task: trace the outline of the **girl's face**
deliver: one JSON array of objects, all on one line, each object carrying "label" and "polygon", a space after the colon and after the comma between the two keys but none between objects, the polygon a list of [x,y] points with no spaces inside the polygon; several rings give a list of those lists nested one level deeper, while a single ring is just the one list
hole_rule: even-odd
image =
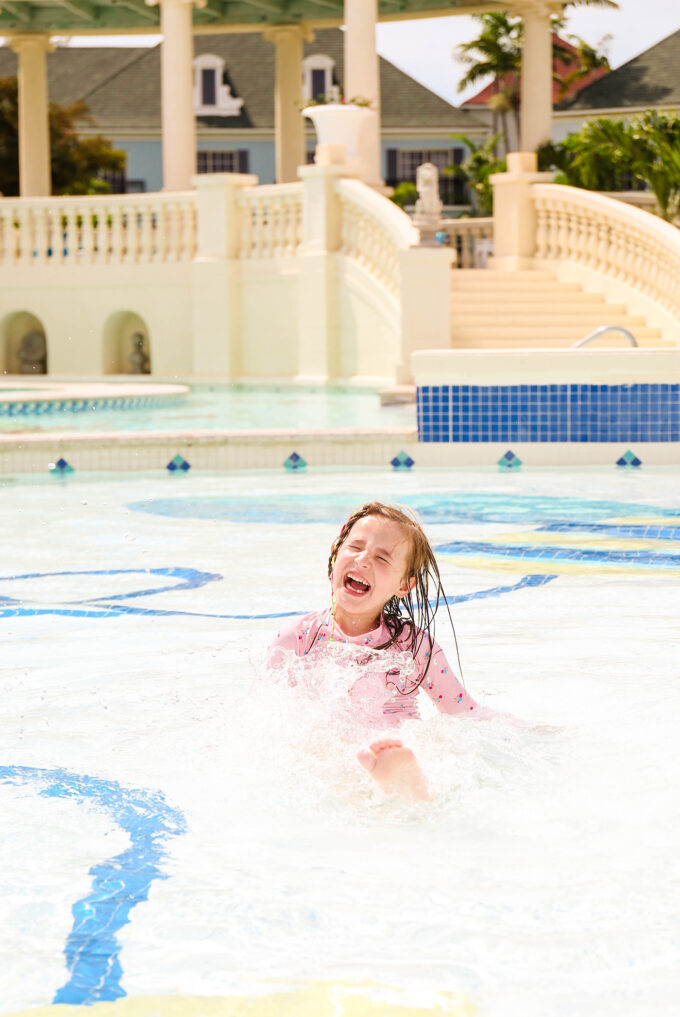
[{"label": "girl's face", "polygon": [[414,586],[415,578],[406,579],[407,564],[411,549],[407,532],[402,525],[379,516],[369,515],[358,520],[353,526],[337,554],[331,579],[333,593],[336,601],[335,618],[341,629],[350,636],[370,631],[376,627],[382,608],[394,596],[402,597]]}]

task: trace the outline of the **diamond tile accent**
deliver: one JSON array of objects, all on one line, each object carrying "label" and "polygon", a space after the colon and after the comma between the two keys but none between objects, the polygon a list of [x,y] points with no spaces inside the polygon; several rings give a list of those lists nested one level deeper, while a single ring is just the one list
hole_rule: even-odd
[{"label": "diamond tile accent", "polygon": [[616,462],[616,465],[620,467],[641,467],[642,462],[631,450],[627,450]]},{"label": "diamond tile accent", "polygon": [[171,472],[182,471],[186,472],[191,468],[189,462],[178,453],[167,465],[167,469]]},{"label": "diamond tile accent", "polygon": [[54,475],[59,475],[61,476],[70,474],[75,472],[74,468],[61,456],[57,461],[48,465],[49,471]]},{"label": "diamond tile accent", "polygon": [[498,461],[498,466],[501,471],[509,471],[511,470],[516,471],[520,469],[522,465],[522,462],[516,454],[512,450],[508,450]]},{"label": "diamond tile accent", "polygon": [[409,470],[415,465],[414,460],[407,454],[403,451],[402,451],[389,461],[395,470]]},{"label": "diamond tile accent", "polygon": [[289,471],[294,471],[306,469],[307,463],[297,452],[293,451],[283,464],[284,468]]}]

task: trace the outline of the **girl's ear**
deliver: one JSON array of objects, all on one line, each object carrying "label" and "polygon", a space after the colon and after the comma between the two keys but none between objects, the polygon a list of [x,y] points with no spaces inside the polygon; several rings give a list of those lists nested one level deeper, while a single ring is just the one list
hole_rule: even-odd
[{"label": "girl's ear", "polygon": [[398,596],[403,597],[407,595],[414,587],[416,583],[416,576],[411,576],[404,579],[401,584],[398,591]]}]

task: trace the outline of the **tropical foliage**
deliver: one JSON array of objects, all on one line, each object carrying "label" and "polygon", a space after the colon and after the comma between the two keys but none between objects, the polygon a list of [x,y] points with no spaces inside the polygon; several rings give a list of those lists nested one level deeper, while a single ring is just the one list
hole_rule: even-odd
[{"label": "tropical foliage", "polygon": [[475,216],[491,216],[493,208],[493,190],[490,178],[494,173],[504,172],[506,168],[505,160],[497,158],[495,151],[500,135],[495,135],[479,143],[463,134],[456,134],[451,138],[461,141],[466,146],[467,154],[459,166],[451,166],[442,172],[449,175],[463,177],[470,192]]},{"label": "tropical foliage", "polygon": [[[125,167],[125,154],[113,148],[108,140],[100,136],[83,138],[78,135],[78,128],[93,123],[87,105],[81,99],[67,107],[50,102],[49,123],[51,158],[52,190],[54,194],[85,194],[111,191],[110,185],[99,176],[105,172],[121,172]],[[19,194],[18,119],[18,98],[16,77],[0,79],[0,192],[7,197]]]},{"label": "tropical foliage", "polygon": [[594,190],[617,191],[638,183],[646,185],[654,194],[662,217],[670,221],[680,214],[680,117],[655,111],[648,111],[628,123],[601,118],[588,122],[579,133],[570,135],[563,143],[546,145],[539,150],[539,168],[558,170],[556,181]]}]

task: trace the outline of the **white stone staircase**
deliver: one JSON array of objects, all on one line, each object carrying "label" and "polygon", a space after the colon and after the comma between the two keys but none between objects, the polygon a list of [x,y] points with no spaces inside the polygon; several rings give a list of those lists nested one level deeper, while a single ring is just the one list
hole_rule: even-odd
[{"label": "white stone staircase", "polygon": [[[451,348],[463,349],[568,348],[602,325],[619,325],[632,332],[640,347],[674,347],[674,342],[663,338],[660,328],[650,327],[642,316],[630,314],[624,304],[609,303],[602,294],[585,292],[578,283],[561,281],[549,270],[506,271],[490,269],[457,269],[451,272]],[[628,339],[620,333],[613,332],[596,339],[593,348],[629,347]]]}]

